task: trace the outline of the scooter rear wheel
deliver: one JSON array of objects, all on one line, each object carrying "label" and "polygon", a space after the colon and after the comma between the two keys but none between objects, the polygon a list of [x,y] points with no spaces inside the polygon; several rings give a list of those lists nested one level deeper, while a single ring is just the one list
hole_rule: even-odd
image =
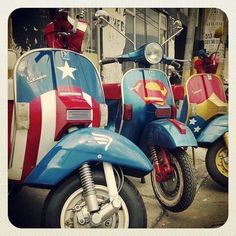
[{"label": "scooter rear wheel", "polygon": [[219,139],[209,147],[206,156],[206,167],[209,174],[213,180],[222,186],[226,188],[228,187],[228,149],[225,144],[223,140],[224,139]]},{"label": "scooter rear wheel", "polygon": [[[42,214],[42,226],[49,228],[92,228],[90,221],[90,217],[83,194],[83,191],[79,177],[76,175],[68,179],[57,188],[50,192],[45,202]],[[116,213],[104,222],[97,226],[99,228],[147,228],[147,219],[145,205],[139,193],[133,184],[126,178],[125,178],[123,186],[119,194],[122,202],[122,206],[118,213]],[[108,193],[104,176],[102,172],[93,171],[93,177],[95,185],[96,194],[99,205],[105,204],[109,199]]]},{"label": "scooter rear wheel", "polygon": [[162,183],[157,182],[156,178],[155,167],[151,173],[151,180],[153,189],[156,196],[161,205],[165,207],[168,210],[174,212],[179,212],[183,211],[189,207],[193,201],[196,193],[196,179],[193,172],[193,166],[191,162],[190,158],[186,152],[182,148],[178,148],[170,152],[166,150],[170,164],[174,170],[174,172],[167,181],[161,182]]}]

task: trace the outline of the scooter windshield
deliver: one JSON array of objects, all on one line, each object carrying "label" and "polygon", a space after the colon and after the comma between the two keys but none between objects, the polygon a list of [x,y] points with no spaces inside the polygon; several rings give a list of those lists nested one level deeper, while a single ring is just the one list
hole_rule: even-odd
[{"label": "scooter windshield", "polygon": [[105,103],[103,91],[99,75],[93,64],[85,57],[77,53],[68,50],[52,49],[38,49],[29,52],[22,56],[17,65],[16,72],[16,98],[17,102],[29,102],[48,91],[55,90],[59,92],[59,94],[75,95],[82,92],[91,96],[99,103]]}]

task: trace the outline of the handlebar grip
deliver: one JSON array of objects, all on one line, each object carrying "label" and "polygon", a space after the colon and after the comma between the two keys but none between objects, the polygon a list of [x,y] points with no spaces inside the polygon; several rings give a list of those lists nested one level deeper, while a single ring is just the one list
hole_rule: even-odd
[{"label": "handlebar grip", "polygon": [[171,65],[178,69],[181,67],[181,64],[175,61],[172,61],[170,65]]},{"label": "handlebar grip", "polygon": [[117,58],[111,58],[107,57],[109,58],[105,58],[99,61],[100,65],[103,65],[113,63],[118,62]]}]

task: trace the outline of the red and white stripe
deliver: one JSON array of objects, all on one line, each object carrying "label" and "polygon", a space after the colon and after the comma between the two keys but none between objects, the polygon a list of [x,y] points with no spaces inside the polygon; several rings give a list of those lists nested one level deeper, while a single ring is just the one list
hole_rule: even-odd
[{"label": "red and white stripe", "polygon": [[[14,137],[15,143],[11,146],[15,147],[12,149],[13,153],[12,160],[12,164],[9,170],[9,179],[14,180],[24,180],[29,174],[32,170],[43,158],[52,148],[56,144],[55,139],[60,127],[62,127],[59,124],[66,122],[66,110],[61,111],[62,107],[59,102],[57,96],[57,91],[53,90],[43,94],[35,99],[29,103],[29,129],[11,129],[11,136],[13,132],[15,132]],[[92,121],[90,125],[91,126],[99,127],[100,119],[99,109],[93,109],[100,105],[86,93],[82,92],[83,97],[92,109]],[[65,116],[63,115],[65,111]],[[11,119],[14,120],[14,117]]]},{"label": "red and white stripe", "polygon": [[55,144],[54,140],[55,136],[56,118],[56,98],[55,91],[50,91],[37,98],[31,102],[29,108],[30,112],[29,113],[30,124],[29,129],[16,129],[14,141],[15,140],[13,152],[13,161],[10,169],[9,170],[9,179],[16,180],[23,180],[42,159],[46,154],[53,146]]}]

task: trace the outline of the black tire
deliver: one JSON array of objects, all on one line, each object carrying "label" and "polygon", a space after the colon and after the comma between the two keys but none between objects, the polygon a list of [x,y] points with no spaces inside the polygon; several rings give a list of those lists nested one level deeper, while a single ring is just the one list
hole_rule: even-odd
[{"label": "black tire", "polygon": [[228,164],[225,160],[224,158],[228,157],[228,149],[223,139],[219,139],[215,142],[208,148],[206,156],[206,167],[209,174],[213,180],[225,188],[228,188]]},{"label": "black tire", "polygon": [[155,168],[151,173],[151,180],[153,189],[156,196],[161,205],[165,207],[168,210],[174,212],[181,212],[185,210],[190,206],[193,201],[196,194],[196,178],[193,171],[193,166],[189,156],[182,148],[178,148],[170,152],[166,150],[169,160],[171,164],[175,171],[174,175],[168,180],[163,183],[157,183],[155,176]]},{"label": "black tire", "polygon": [[[42,227],[51,228],[61,228],[60,219],[61,214],[63,206],[68,198],[77,190],[81,189],[81,184],[79,176],[72,176],[72,177],[63,182],[57,189],[51,191],[46,199],[42,213]],[[147,222],[146,209],[142,198],[136,188],[132,183],[132,182],[125,177],[124,183],[122,188],[119,194],[126,206],[128,211],[128,217],[129,221],[128,228],[147,228]],[[105,180],[103,172],[94,171],[93,175],[95,187],[100,188],[104,188],[105,184]],[[87,228],[90,227],[88,223]]]}]

